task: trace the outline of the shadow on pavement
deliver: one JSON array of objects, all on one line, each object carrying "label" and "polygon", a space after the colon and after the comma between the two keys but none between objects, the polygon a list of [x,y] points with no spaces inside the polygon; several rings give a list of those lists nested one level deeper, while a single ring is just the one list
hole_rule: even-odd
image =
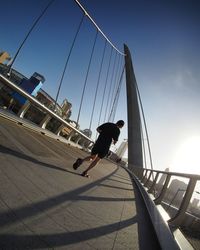
[{"label": "shadow on pavement", "polygon": [[[136,223],[137,223],[138,231],[139,249],[149,250],[153,249],[154,250],[160,249],[155,234],[152,229],[151,223],[147,212],[141,197],[134,183],[128,183],[124,181],[116,180],[114,177],[119,168],[118,166],[113,172],[106,176],[93,182],[75,189],[41,201],[23,207],[0,213],[0,227],[2,228],[11,225],[23,220],[46,212],[46,211],[62,204],[67,201],[76,201],[80,200],[95,201],[135,201],[137,213],[135,217],[125,220],[111,224],[101,226],[73,232],[66,232],[54,234],[45,234],[41,235],[37,234],[29,235],[31,234],[18,235],[14,233],[1,233],[0,238],[0,249],[32,249],[51,248],[68,245],[85,241],[91,239],[97,238],[101,236],[108,235],[116,231],[120,230]],[[135,198],[125,199],[122,197],[115,198],[111,197],[97,197],[81,195],[96,186],[106,185],[102,183],[107,179],[133,186],[135,195]],[[24,154],[0,145],[0,152],[14,156],[48,168],[67,172],[71,174],[77,174],[62,168],[42,162]],[[117,188],[116,186],[111,188]]]},{"label": "shadow on pavement", "polygon": [[[46,246],[51,248],[68,245],[74,243],[83,242],[87,240],[110,234],[118,230],[119,221],[115,223],[103,226],[97,227],[92,228],[84,230],[72,232],[67,232],[55,234],[39,235],[21,235],[21,236],[14,234],[9,234],[3,235],[3,233],[0,237],[1,247],[5,247],[2,249],[7,249],[11,247],[12,245],[16,247],[19,246],[23,249],[28,246],[28,249],[38,249],[42,247],[44,247],[44,243],[46,243]],[[137,216],[120,222],[120,229],[126,228],[127,227],[133,224],[138,222],[137,217]],[[48,244],[48,242],[51,242],[51,245]],[[33,242],[34,244],[30,244],[30,242]],[[38,241],[40,240],[41,242]]]},{"label": "shadow on pavement", "polygon": [[33,163],[38,164],[41,166],[47,167],[52,169],[68,172],[76,175],[80,175],[76,173],[75,173],[60,167],[50,164],[39,161],[36,159],[25,154],[14,150],[1,145],[0,146],[0,152],[4,154],[8,154],[14,156],[18,158],[25,159],[23,160],[29,161]]},{"label": "shadow on pavement", "polygon": [[[100,184],[114,174],[119,169],[116,169],[110,174],[102,178],[95,181],[84,186],[82,186],[74,190],[60,194],[51,198],[35,203],[30,204],[30,205],[19,208],[13,210],[0,213],[0,225],[1,227],[9,225],[26,218],[29,218],[36,215],[46,211],[47,210],[62,204],[63,203],[67,201],[76,201],[80,200],[97,201],[124,201],[124,198],[118,198],[92,197],[80,195],[81,194]],[[19,153],[20,156],[26,158],[23,154]],[[19,154],[12,150],[12,152],[15,152],[16,156]],[[27,157],[27,159],[31,160],[33,158]],[[43,165],[48,166],[48,163]],[[0,150],[2,150],[2,147],[0,147]],[[129,200],[134,200],[132,199],[126,199]],[[32,160],[36,161],[35,159]],[[11,153],[10,150],[9,153]]]}]

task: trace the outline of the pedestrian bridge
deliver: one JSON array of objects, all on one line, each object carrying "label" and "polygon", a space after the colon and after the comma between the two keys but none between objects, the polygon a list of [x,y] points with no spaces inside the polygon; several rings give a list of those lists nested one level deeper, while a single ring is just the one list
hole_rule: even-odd
[{"label": "pedestrian bridge", "polygon": [[[125,44],[123,53],[109,40],[78,0],[73,1],[77,7],[76,19],[66,24],[76,24],[81,14],[80,20],[74,32],[70,27],[67,36],[72,42],[62,70],[58,86],[54,84],[55,99],[42,91],[44,99],[37,97],[45,77],[35,72],[29,79],[21,74],[19,69],[15,66],[18,55],[22,53],[24,44],[28,41],[30,36],[38,27],[42,18],[49,24],[45,16],[48,10],[52,8],[51,16],[56,9],[55,1],[51,0],[33,23],[15,53],[10,64],[0,64],[0,181],[0,249],[6,250],[15,249],[122,249],[149,249],[193,249],[180,230],[181,225],[188,225],[188,219],[193,228],[198,228],[199,219],[193,215],[186,218],[187,212],[196,184],[200,180],[200,176],[158,171],[153,170],[150,147],[142,103],[133,68],[130,51]],[[91,132],[95,133],[96,127],[101,123],[115,121],[117,116],[117,106],[120,95],[120,91],[125,81],[127,97],[128,131],[128,167],[118,164],[112,159],[104,159],[91,172],[91,178],[85,178],[79,175],[86,164],[76,171],[71,167],[77,158],[87,156],[94,141],[91,137]],[[177,177],[187,179],[186,187],[179,206],[172,204],[177,194],[173,197],[169,190],[172,180]],[[70,109],[66,108],[69,103],[60,104],[60,96],[64,86],[70,101],[75,96],[73,103],[73,111],[76,110],[77,118],[73,126],[69,121]],[[87,51],[81,46],[75,46],[81,32],[83,33],[81,45],[88,44]],[[31,67],[25,64],[30,62],[32,67],[37,68],[29,57],[28,62],[22,63],[21,68]],[[91,34],[85,35],[85,27],[89,23],[92,27]],[[144,149],[148,149],[149,166],[143,166],[147,156]],[[74,64],[75,70],[69,67],[72,60]],[[198,242],[192,245],[200,250]],[[86,126],[87,133],[79,129]],[[85,52],[84,56],[80,59],[81,52]],[[121,111],[119,119],[123,119]],[[76,54],[75,61],[71,59]],[[68,131],[64,136],[63,130]],[[51,73],[49,69],[43,71]],[[126,80],[123,78],[126,71]],[[73,51],[79,47],[79,51]],[[47,37],[47,41],[52,40]]]},{"label": "pedestrian bridge", "polygon": [[1,110],[0,125],[0,169],[1,173],[0,206],[0,249],[120,249],[192,249],[191,245],[187,242],[178,229],[170,230],[165,220],[161,218],[157,208],[151,204],[150,199],[146,198],[137,179],[133,177],[127,169],[107,159],[102,160],[98,166],[91,171],[91,178],[86,178],[79,175],[86,165],[85,163],[76,172],[71,166],[78,156],[85,157],[88,153],[71,143],[51,133],[44,134],[44,129],[39,130],[39,128],[14,116],[9,112]]},{"label": "pedestrian bridge", "polygon": [[72,165],[78,156],[84,157],[86,153],[79,149],[40,134],[1,118],[0,131],[1,135],[0,156],[1,163],[0,216],[1,233],[0,240],[0,249],[157,249],[158,243],[150,221],[138,193],[135,189],[129,174],[121,167],[107,160],[103,160],[96,169],[91,172],[91,178],[85,178],[79,175],[80,171],[74,171]]}]

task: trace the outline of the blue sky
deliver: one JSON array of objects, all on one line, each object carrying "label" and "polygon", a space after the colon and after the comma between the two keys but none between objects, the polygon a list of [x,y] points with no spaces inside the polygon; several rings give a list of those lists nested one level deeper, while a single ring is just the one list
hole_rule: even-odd
[{"label": "blue sky", "polygon": [[[200,144],[200,116],[199,112],[200,102],[200,52],[199,48],[200,40],[200,2],[196,0],[154,0],[150,1],[138,0],[126,0],[120,1],[108,0],[82,0],[81,3],[116,47],[122,51],[125,42],[131,51],[135,73],[143,103],[151,146],[154,168],[161,169],[169,168],[173,171],[186,171],[200,173],[200,160],[193,154],[198,155],[195,150]],[[55,96],[66,58],[82,14],[79,8],[73,0],[56,0],[34,30],[15,62],[14,67],[29,77],[35,71],[45,76],[46,80],[44,88],[50,95]],[[49,1],[43,0],[28,1],[22,0],[9,0],[1,2],[1,17],[0,28],[1,32],[0,41],[0,49],[8,51],[13,56],[26,33],[35,19]],[[95,34],[94,27],[85,19],[72,53],[62,87],[59,102],[65,97],[72,102],[73,108],[72,118],[76,120],[82,87]],[[94,93],[97,80],[99,64],[102,54],[104,39],[98,35],[94,57],[88,78],[86,90],[86,97],[84,101],[80,121],[82,129],[88,127],[91,110],[91,93]],[[121,92],[116,119],[126,119],[125,82]],[[98,104],[95,111],[93,128],[94,130],[98,119],[97,115],[99,108]],[[126,128],[124,128],[121,135],[121,140],[127,137]],[[100,86],[104,85],[105,73],[101,80]],[[106,50],[106,57],[108,60],[109,49]],[[99,90],[99,103],[102,87]],[[105,62],[104,73],[107,68]],[[187,153],[188,158],[184,157]]]}]

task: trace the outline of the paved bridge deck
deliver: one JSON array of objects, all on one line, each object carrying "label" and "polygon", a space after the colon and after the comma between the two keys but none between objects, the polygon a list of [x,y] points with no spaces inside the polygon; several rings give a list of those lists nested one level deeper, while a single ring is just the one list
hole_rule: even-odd
[{"label": "paved bridge deck", "polygon": [[76,171],[71,167],[78,155],[83,157],[87,154],[79,149],[30,130],[8,120],[0,117],[0,249],[78,249],[159,249],[155,235],[142,201],[127,172],[122,168],[107,160],[102,160],[98,166],[91,171],[91,178],[86,178],[79,175],[87,164]]}]

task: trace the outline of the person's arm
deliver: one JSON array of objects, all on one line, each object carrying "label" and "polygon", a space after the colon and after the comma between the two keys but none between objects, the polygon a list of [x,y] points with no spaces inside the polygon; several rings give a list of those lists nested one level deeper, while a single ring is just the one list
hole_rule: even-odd
[{"label": "person's arm", "polygon": [[117,140],[113,140],[113,141],[114,146],[117,142]]},{"label": "person's arm", "polygon": [[98,129],[96,129],[98,133],[101,133],[104,128],[105,128],[106,124],[103,124],[98,127],[96,128]]},{"label": "person's arm", "polygon": [[119,129],[113,137],[113,144],[115,145],[117,143],[120,132]]},{"label": "person's arm", "polygon": [[96,129],[98,133],[101,133],[102,131],[99,127]]}]

